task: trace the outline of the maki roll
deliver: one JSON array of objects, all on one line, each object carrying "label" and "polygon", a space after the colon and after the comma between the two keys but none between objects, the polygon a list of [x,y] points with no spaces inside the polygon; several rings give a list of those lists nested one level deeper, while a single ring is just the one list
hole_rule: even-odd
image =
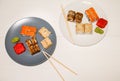
[{"label": "maki roll", "polygon": [[36,53],[40,52],[40,48],[37,41],[35,37],[32,38],[27,40],[26,39],[26,43],[31,54],[32,55],[36,54]]},{"label": "maki roll", "polygon": [[46,38],[47,36],[48,38],[51,33],[46,27],[42,27],[39,31],[40,35],[45,38]]},{"label": "maki roll", "polygon": [[77,23],[81,23],[82,22],[83,14],[79,12],[78,11],[75,15],[75,20]]},{"label": "maki roll", "polygon": [[68,12],[67,19],[67,20],[73,22],[75,18],[75,11],[71,10]]},{"label": "maki roll", "polygon": [[84,33],[85,27],[84,29],[84,24],[80,23],[76,23],[76,32],[77,34]]}]

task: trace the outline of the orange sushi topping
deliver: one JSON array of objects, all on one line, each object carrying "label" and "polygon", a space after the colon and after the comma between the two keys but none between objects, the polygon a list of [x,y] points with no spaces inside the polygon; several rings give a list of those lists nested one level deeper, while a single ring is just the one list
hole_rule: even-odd
[{"label": "orange sushi topping", "polygon": [[37,30],[36,27],[32,26],[22,26],[22,28],[20,34],[27,36],[31,36],[31,37],[35,36]]},{"label": "orange sushi topping", "polygon": [[91,22],[93,22],[99,19],[99,17],[96,12],[94,8],[92,7],[86,10],[85,11],[86,14]]}]

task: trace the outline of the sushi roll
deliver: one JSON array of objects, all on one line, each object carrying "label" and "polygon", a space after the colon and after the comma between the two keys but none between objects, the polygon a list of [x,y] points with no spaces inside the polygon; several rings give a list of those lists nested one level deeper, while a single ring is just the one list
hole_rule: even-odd
[{"label": "sushi roll", "polygon": [[26,40],[26,42],[27,46],[31,46],[32,44],[31,40],[30,39]]},{"label": "sushi roll", "polygon": [[85,27],[84,29],[84,24],[80,23],[76,23],[76,32],[77,34],[84,33]]},{"label": "sushi roll", "polygon": [[85,33],[92,33],[92,30],[93,28],[91,23],[85,23],[84,27],[85,25]]},{"label": "sushi roll", "polygon": [[40,35],[45,38],[46,38],[47,36],[48,38],[51,33],[46,27],[42,27],[39,31]]},{"label": "sushi roll", "polygon": [[71,10],[69,12],[68,10],[67,20],[73,22],[75,19],[75,11]]},{"label": "sushi roll", "polygon": [[40,48],[39,48],[38,44],[35,44],[34,46],[36,50],[36,52],[40,52]]},{"label": "sushi roll", "polygon": [[35,37],[32,37],[31,40],[32,44],[37,44],[37,41]]},{"label": "sushi roll", "polygon": [[33,55],[36,53],[36,52],[34,48],[34,46],[30,46],[29,49],[29,50],[32,56]]},{"label": "sushi roll", "polygon": [[32,55],[36,54],[36,53],[40,52],[40,48],[37,41],[35,37],[32,38],[27,40],[26,39],[26,43],[31,54]]},{"label": "sushi roll", "polygon": [[46,38],[42,40],[41,43],[44,48],[47,49],[52,45],[52,40],[51,42],[50,38]]},{"label": "sushi roll", "polygon": [[82,22],[83,14],[79,12],[78,11],[75,15],[75,20],[77,23],[81,23]]}]

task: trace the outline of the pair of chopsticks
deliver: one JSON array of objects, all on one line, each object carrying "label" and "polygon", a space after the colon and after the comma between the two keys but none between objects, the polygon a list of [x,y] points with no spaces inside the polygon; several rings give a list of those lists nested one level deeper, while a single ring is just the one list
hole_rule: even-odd
[{"label": "pair of chopsticks", "polygon": [[67,18],[65,12],[65,11],[62,5],[61,6],[62,14],[63,14],[66,25],[69,35],[70,38],[72,43],[74,44],[74,42],[72,34],[70,30],[69,24],[67,20]]},{"label": "pair of chopsticks", "polygon": [[[53,57],[45,51],[43,49],[42,51],[43,55],[45,56],[52,66],[57,73],[60,77],[62,80],[63,81],[65,81],[64,77],[62,75],[58,70],[51,60],[48,58],[51,58],[59,64],[61,65],[73,74],[76,75],[77,75],[77,73],[65,65],[55,58]],[[61,7],[62,11],[65,21],[68,32],[72,43],[74,44],[74,42],[71,31],[70,32],[70,28],[66,17],[65,11],[62,5]]]},{"label": "pair of chopsticks", "polygon": [[65,65],[55,58],[49,54],[45,51],[42,50],[42,52],[47,59],[50,63],[54,69],[60,77],[62,80],[63,81],[65,81],[64,77],[62,75],[58,70],[53,63],[49,58],[51,58],[55,61],[61,65],[69,71],[75,75],[76,75],[78,74],[71,69]]}]

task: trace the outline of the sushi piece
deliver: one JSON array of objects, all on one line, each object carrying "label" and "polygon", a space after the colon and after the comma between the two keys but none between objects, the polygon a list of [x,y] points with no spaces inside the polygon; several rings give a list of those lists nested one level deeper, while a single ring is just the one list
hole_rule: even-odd
[{"label": "sushi piece", "polygon": [[81,23],[82,22],[83,14],[79,12],[78,11],[75,15],[75,20],[77,23]]},{"label": "sushi piece", "polygon": [[36,49],[35,51],[34,46],[29,46],[29,50],[32,56],[33,55],[36,53]]},{"label": "sushi piece", "polygon": [[96,25],[101,28],[105,28],[108,22],[108,21],[102,18],[101,18],[97,21]]},{"label": "sushi piece", "polygon": [[32,44],[37,44],[37,41],[35,37],[32,37],[31,40]]},{"label": "sushi piece", "polygon": [[44,48],[47,49],[52,45],[52,41],[48,38],[46,38],[42,40],[41,43]]},{"label": "sushi piece", "polygon": [[103,30],[98,27],[96,27],[94,31],[99,34],[103,34],[105,32]]},{"label": "sushi piece", "polygon": [[26,43],[31,54],[32,55],[36,54],[36,53],[40,52],[40,48],[37,41],[35,37],[30,38],[32,39],[28,39],[27,38]]},{"label": "sushi piece", "polygon": [[35,43],[34,47],[37,52],[40,52],[40,49],[37,43],[36,45]]},{"label": "sushi piece", "polygon": [[13,47],[16,54],[19,55],[23,53],[23,51],[24,53],[26,49],[23,43],[18,43]]},{"label": "sushi piece", "polygon": [[85,33],[92,33],[92,30],[93,28],[91,23],[86,23],[84,24],[85,28]]},{"label": "sushi piece", "polygon": [[27,46],[31,46],[32,44],[31,40],[30,39],[26,40],[26,42]]},{"label": "sushi piece", "polygon": [[67,20],[73,22],[75,19],[75,11],[71,10],[69,12],[68,10]]},{"label": "sushi piece", "polygon": [[45,38],[46,38],[47,36],[48,38],[51,33],[47,28],[43,27],[39,30],[40,35]]},{"label": "sushi piece", "polygon": [[76,23],[76,32],[77,34],[84,33],[85,29],[84,24],[80,23]]},{"label": "sushi piece", "polygon": [[90,8],[86,10],[85,11],[86,14],[88,18],[91,22],[93,22],[99,19],[99,17],[97,13],[93,7]]},{"label": "sushi piece", "polygon": [[24,36],[31,36],[31,37],[35,36],[37,30],[36,27],[32,26],[22,26],[22,28],[20,34]]},{"label": "sushi piece", "polygon": [[14,43],[16,43],[20,41],[20,38],[19,37],[16,37],[12,38],[11,42]]}]

